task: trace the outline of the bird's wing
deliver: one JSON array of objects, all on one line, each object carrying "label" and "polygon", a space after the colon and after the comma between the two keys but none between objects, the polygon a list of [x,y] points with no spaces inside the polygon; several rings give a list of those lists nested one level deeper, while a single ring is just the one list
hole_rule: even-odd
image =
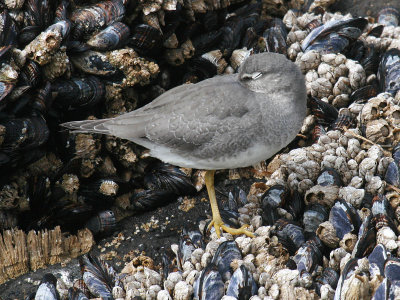
[{"label": "bird's wing", "polygon": [[179,86],[163,94],[153,102],[135,111],[110,120],[103,125],[115,136],[131,140],[152,150],[160,146],[168,148],[177,153],[181,152],[188,153],[201,152],[202,148],[210,146],[221,146],[217,142],[230,137],[233,141],[240,130],[245,130],[248,124],[261,116],[257,108],[258,102],[250,98],[254,95],[236,81],[233,76],[221,76],[218,81],[209,79],[196,84]]}]

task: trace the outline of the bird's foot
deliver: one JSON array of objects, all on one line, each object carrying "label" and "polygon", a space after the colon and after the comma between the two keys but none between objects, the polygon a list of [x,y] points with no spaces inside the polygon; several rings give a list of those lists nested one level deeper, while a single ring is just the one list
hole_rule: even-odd
[{"label": "bird's foot", "polygon": [[250,226],[248,225],[244,225],[238,229],[229,227],[225,225],[221,219],[216,219],[214,218],[208,226],[208,230],[209,230],[214,226],[218,239],[221,235],[221,230],[231,234],[232,235],[239,235],[244,234],[250,237],[255,237],[255,235],[251,232],[245,229]]}]

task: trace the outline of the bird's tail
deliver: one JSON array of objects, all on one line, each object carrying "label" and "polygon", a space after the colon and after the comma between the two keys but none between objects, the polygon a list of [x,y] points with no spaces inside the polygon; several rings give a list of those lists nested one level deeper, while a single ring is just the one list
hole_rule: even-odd
[{"label": "bird's tail", "polygon": [[60,124],[60,126],[73,130],[74,133],[90,133],[107,134],[111,134],[111,132],[109,128],[105,125],[110,119],[101,119],[97,120],[91,120],[73,121]]}]

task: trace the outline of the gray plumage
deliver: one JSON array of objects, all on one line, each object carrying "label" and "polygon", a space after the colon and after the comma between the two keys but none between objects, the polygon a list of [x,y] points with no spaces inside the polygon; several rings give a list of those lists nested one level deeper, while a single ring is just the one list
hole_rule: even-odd
[{"label": "gray plumage", "polygon": [[130,140],[149,149],[152,156],[164,161],[178,166],[212,170],[245,167],[267,159],[289,143],[299,131],[306,113],[306,91],[304,77],[298,67],[284,56],[276,53],[261,53],[249,57],[241,66],[237,74],[218,76],[193,84],[185,84],[169,90],[147,105],[136,110],[114,118],[98,120],[75,121],[62,124],[62,126],[81,132],[97,133],[111,135]]}]

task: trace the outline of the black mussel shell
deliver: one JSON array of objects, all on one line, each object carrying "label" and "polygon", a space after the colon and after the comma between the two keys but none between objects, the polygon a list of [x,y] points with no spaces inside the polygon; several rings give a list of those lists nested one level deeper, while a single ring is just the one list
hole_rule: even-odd
[{"label": "black mussel shell", "polygon": [[328,220],[329,214],[327,209],[322,205],[318,203],[316,203],[306,207],[303,216],[304,231],[306,234],[306,236],[310,234],[314,234],[319,225],[323,222]]},{"label": "black mussel shell", "polygon": [[217,30],[195,36],[192,40],[192,43],[195,49],[195,55],[198,56],[210,51],[211,50],[215,49],[221,40],[221,37],[223,33],[221,30]]},{"label": "black mussel shell", "polygon": [[274,185],[267,190],[261,198],[262,207],[263,211],[262,217],[264,225],[273,225],[277,219],[281,218],[280,217],[277,211],[277,207],[284,207],[286,203],[290,202],[290,193],[288,189],[282,185]]},{"label": "black mussel shell", "polygon": [[83,292],[79,289],[74,287],[70,287],[68,290],[68,299],[71,300],[89,300]]},{"label": "black mussel shell", "polygon": [[60,296],[56,288],[57,283],[57,279],[54,275],[50,273],[46,273],[43,277],[37,291],[35,296],[34,299],[42,299],[55,300],[59,300]]},{"label": "black mussel shell", "polygon": [[400,259],[395,257],[391,257],[393,258],[389,258],[385,263],[384,268],[384,274],[386,278],[390,281],[400,280]]},{"label": "black mussel shell", "polygon": [[7,153],[22,150],[26,150],[34,148],[44,144],[47,140],[49,136],[49,130],[47,126],[46,121],[41,117],[33,117],[31,118],[25,118],[11,119],[0,121],[0,126],[3,126],[3,130],[4,130],[2,134],[4,139],[0,146],[0,149]]},{"label": "black mussel shell", "polygon": [[58,106],[63,109],[72,110],[83,109],[92,107],[97,104],[104,99],[105,92],[105,88],[104,84],[101,80],[94,76],[90,76],[83,78],[74,78],[70,80],[58,80],[52,84],[52,90],[56,95],[54,102],[56,106]]},{"label": "black mussel shell", "polygon": [[309,97],[308,100],[308,107],[310,107],[313,113],[317,119],[319,124],[324,125],[329,125],[335,121],[338,117],[338,110],[333,106],[328,103],[321,100],[315,97]]},{"label": "black mussel shell", "polygon": [[317,266],[322,264],[322,259],[325,251],[325,247],[318,237],[314,236],[313,238],[306,241],[303,246],[299,248],[293,258],[297,266],[297,270],[298,270],[301,277],[309,277],[312,272],[314,271]]},{"label": "black mussel shell", "polygon": [[141,54],[147,55],[155,55],[161,51],[162,47],[163,40],[163,36],[161,32],[157,29],[149,25],[144,24],[140,24],[135,27],[132,31],[131,37],[128,39],[128,44]]},{"label": "black mussel shell", "polygon": [[331,126],[332,129],[335,130],[344,130],[346,127],[347,129],[352,127],[355,125],[355,121],[353,116],[349,109],[347,108],[342,108],[339,110],[339,114],[337,119]]},{"label": "black mussel shell", "polygon": [[399,12],[396,8],[392,7],[387,7],[379,11],[377,21],[380,24],[387,26],[398,26],[400,17],[400,13]]},{"label": "black mussel shell", "polygon": [[98,33],[93,36],[87,43],[91,47],[96,50],[103,51],[113,50],[122,46],[128,42],[128,38],[130,34],[130,31],[128,26],[121,22],[115,22],[110,25]]},{"label": "black mussel shell", "polygon": [[162,190],[147,190],[133,194],[130,198],[130,205],[126,208],[133,211],[138,212],[142,212],[152,210],[158,207],[164,206],[177,198],[176,194],[168,191]]},{"label": "black mussel shell", "polygon": [[233,271],[231,264],[233,260],[238,259],[242,259],[242,255],[235,241],[226,241],[221,243],[218,248],[211,262],[217,266],[218,270],[221,275],[224,282],[228,280],[232,277]]},{"label": "black mussel shell", "polygon": [[325,24],[312,30],[308,36],[304,39],[301,46],[304,51],[311,50],[311,46],[319,42],[320,48],[316,47],[319,50],[328,49],[337,51],[340,47],[341,48],[338,52],[342,50],[348,45],[349,41],[353,41],[357,39],[361,34],[368,22],[366,18],[355,18],[347,20],[337,20],[329,21]]},{"label": "black mussel shell", "polygon": [[117,228],[117,222],[114,213],[110,210],[105,210],[107,211],[102,211],[97,213],[95,216],[91,217],[85,225],[86,228],[90,229],[95,236],[99,237],[99,236],[103,237],[112,234]]},{"label": "black mussel shell", "polygon": [[275,228],[276,226],[275,233],[278,238],[280,243],[289,251],[290,255],[294,255],[297,250],[303,245],[306,240],[304,235],[303,228],[291,221],[283,219],[278,219],[275,223]]},{"label": "black mussel shell", "polygon": [[101,297],[107,299],[112,299],[112,289],[114,285],[116,277],[116,274],[112,267],[110,267],[103,261],[89,254],[81,257],[79,260],[82,276],[85,283],[91,294],[97,297]]},{"label": "black mussel shell", "polygon": [[190,261],[192,252],[196,249],[199,248],[204,248],[204,242],[202,234],[198,230],[194,231],[189,231],[185,228],[184,228],[180,237],[179,242],[179,246],[177,255],[178,261],[178,265],[182,271],[183,266],[186,261]]},{"label": "black mussel shell", "polygon": [[358,262],[357,264],[358,259],[356,258],[351,258],[346,264],[340,276],[337,286],[335,297],[337,299],[342,299],[342,295],[341,294],[343,285],[345,280],[351,276],[354,272],[358,266]]},{"label": "black mussel shell", "polygon": [[210,60],[200,57],[189,60],[184,64],[188,71],[185,73],[182,79],[183,83],[196,83],[205,79],[210,78],[216,75],[217,75],[217,66],[210,61]]},{"label": "black mussel shell", "polygon": [[195,194],[197,191],[191,181],[190,177],[183,172],[179,168],[172,165],[160,162],[155,163],[150,165],[145,169],[145,175],[144,179],[145,185],[148,189],[157,190],[161,190],[169,192],[174,194],[178,196],[191,195]]},{"label": "black mussel shell", "polygon": [[379,66],[378,71],[377,77],[379,82],[380,90],[382,92],[386,92],[391,93],[394,97],[396,93],[400,88],[400,82],[399,78],[400,74],[400,50],[393,48],[387,51],[382,55]]},{"label": "black mussel shell", "polygon": [[229,284],[227,288],[226,296],[236,297],[234,298],[242,300],[249,300],[252,296],[257,294],[258,288],[256,283],[250,271],[242,264],[233,274],[230,280]]},{"label": "black mussel shell", "polygon": [[370,254],[373,250],[375,246],[376,242],[376,230],[373,222],[372,221],[372,217],[370,214],[362,223],[360,227],[358,235],[358,239],[355,246],[353,250],[354,257],[362,258]]},{"label": "black mussel shell", "polygon": [[359,229],[361,225],[361,220],[356,209],[349,203],[340,198],[330,210],[329,220],[335,228],[337,237],[341,240],[346,233],[352,232],[357,234]]},{"label": "black mussel shell", "polygon": [[221,299],[224,295],[225,291],[224,282],[219,271],[217,266],[213,263],[209,263],[201,272],[199,278],[195,281],[194,288],[194,297],[199,300],[214,299]]},{"label": "black mussel shell", "polygon": [[321,275],[317,276],[315,280],[315,285],[316,291],[319,296],[321,296],[320,290],[321,286],[325,284],[329,284],[332,288],[332,289],[336,289],[339,278],[339,274],[333,269],[329,267],[326,268],[325,267]]},{"label": "black mussel shell", "polygon": [[77,40],[82,36],[86,35],[91,33],[97,29],[110,24],[114,22],[119,21],[123,18],[125,14],[125,10],[124,1],[120,0],[116,0],[112,1],[105,1],[97,3],[93,5],[80,8],[76,8],[71,14],[70,19],[74,26],[72,33],[72,37]]},{"label": "black mussel shell", "polygon": [[393,161],[388,166],[387,170],[385,174],[385,178],[384,178],[387,184],[392,185],[396,187],[399,187],[400,183],[400,171],[399,166],[397,162]]},{"label": "black mussel shell", "polygon": [[317,179],[317,184],[323,186],[335,185],[340,187],[343,186],[343,183],[341,179],[340,175],[335,169],[331,168],[324,168]]},{"label": "black mussel shell", "polygon": [[78,52],[71,56],[70,58],[74,66],[78,69],[88,74],[100,76],[110,77],[115,76],[120,77],[121,75],[119,71],[109,62],[107,57],[104,53],[91,50],[82,52]]},{"label": "black mussel shell", "polygon": [[376,96],[378,93],[378,89],[376,85],[367,85],[365,86],[360,88],[354,91],[350,96],[350,102],[365,102],[371,98]]},{"label": "black mussel shell", "polygon": [[376,245],[372,252],[369,254],[368,259],[370,266],[370,271],[371,275],[374,274],[378,274],[384,277],[385,263],[387,261],[388,257],[387,251],[384,245],[380,244],[377,245]]}]

